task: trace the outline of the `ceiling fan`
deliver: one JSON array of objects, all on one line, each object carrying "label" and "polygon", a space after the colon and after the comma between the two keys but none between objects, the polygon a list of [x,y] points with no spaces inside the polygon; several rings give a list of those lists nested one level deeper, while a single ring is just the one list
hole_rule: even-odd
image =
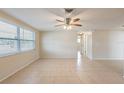
[{"label": "ceiling fan", "polygon": [[80,18],[74,18],[74,19],[70,17],[70,16],[74,10],[75,9],[70,8],[66,8],[64,9],[65,13],[65,18],[62,20],[56,19],[56,21],[62,23],[62,24],[55,25],[55,27],[63,26],[65,30],[66,29],[69,30],[73,27],[71,26],[76,26],[81,27],[82,25],[78,23],[76,23],[80,21]]}]

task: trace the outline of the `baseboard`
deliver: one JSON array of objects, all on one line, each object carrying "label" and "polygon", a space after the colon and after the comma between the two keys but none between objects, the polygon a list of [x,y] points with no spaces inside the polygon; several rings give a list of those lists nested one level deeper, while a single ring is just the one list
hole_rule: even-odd
[{"label": "baseboard", "polygon": [[124,60],[124,58],[93,58],[93,60]]},{"label": "baseboard", "polygon": [[19,68],[13,72],[9,74],[5,77],[4,76],[1,80],[0,78],[0,82],[1,82],[9,77],[13,75],[22,69],[29,65],[35,61],[39,59],[40,58],[38,58],[31,60],[31,61],[24,65]]},{"label": "baseboard", "polygon": [[60,57],[40,57],[40,59],[76,59],[78,57],[62,57],[64,58]]},{"label": "baseboard", "polygon": [[39,58],[42,59],[60,59],[58,60],[63,59],[78,59],[76,58]]}]

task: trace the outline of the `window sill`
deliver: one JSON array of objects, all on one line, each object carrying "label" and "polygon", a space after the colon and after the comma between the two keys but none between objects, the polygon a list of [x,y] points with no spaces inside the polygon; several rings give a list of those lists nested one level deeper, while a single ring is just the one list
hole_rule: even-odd
[{"label": "window sill", "polygon": [[19,51],[18,51],[11,53],[0,55],[0,58],[11,56],[12,56],[24,53],[28,52],[35,51],[35,49],[31,49],[31,50]]}]

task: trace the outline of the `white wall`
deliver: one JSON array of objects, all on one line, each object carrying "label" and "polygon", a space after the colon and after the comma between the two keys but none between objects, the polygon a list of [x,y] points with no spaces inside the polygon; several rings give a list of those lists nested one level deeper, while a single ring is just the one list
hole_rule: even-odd
[{"label": "white wall", "polygon": [[34,29],[26,24],[6,14],[2,12],[0,12],[0,20],[7,21],[7,22],[21,26],[36,32],[36,46],[35,50],[30,51],[16,54],[14,55],[4,57],[0,57],[0,81],[1,81],[11,75],[27,65],[31,63],[40,58],[39,53],[39,32]]},{"label": "white wall", "polygon": [[49,32],[41,32],[41,58],[76,58],[77,54],[77,35],[76,31],[51,31],[53,32],[47,31]]},{"label": "white wall", "polygon": [[124,49],[123,51],[124,46],[122,46],[124,42],[124,31],[106,31],[102,30],[104,31],[97,31],[93,32],[92,37],[93,35],[93,59],[124,59]]}]

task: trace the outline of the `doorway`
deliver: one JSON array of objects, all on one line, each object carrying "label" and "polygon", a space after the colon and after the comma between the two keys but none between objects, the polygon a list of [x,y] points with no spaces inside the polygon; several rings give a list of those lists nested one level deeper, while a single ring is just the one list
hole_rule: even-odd
[{"label": "doorway", "polygon": [[92,32],[82,32],[78,33],[77,39],[78,47],[78,52],[80,52],[80,54],[89,58],[92,58]]}]

